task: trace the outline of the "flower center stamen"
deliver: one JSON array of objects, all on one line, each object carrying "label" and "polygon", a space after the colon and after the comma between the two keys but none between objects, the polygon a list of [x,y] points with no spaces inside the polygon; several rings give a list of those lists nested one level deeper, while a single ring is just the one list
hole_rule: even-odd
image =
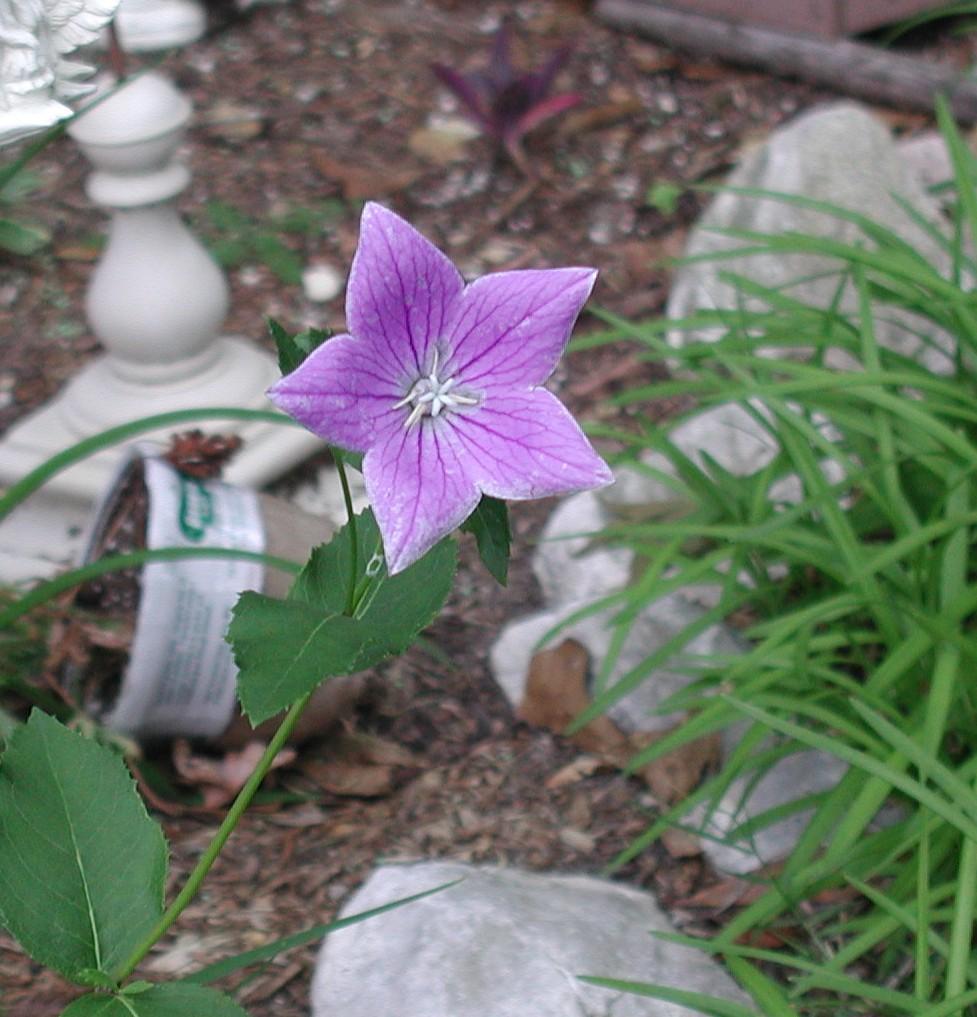
[{"label": "flower center stamen", "polygon": [[415,381],[403,399],[397,402],[394,408],[413,406],[405,421],[404,427],[408,429],[427,415],[433,418],[438,417],[443,410],[453,410],[463,406],[474,406],[478,404],[479,399],[452,391],[458,379],[450,377],[443,381],[438,377],[439,357],[435,349],[431,371]]}]

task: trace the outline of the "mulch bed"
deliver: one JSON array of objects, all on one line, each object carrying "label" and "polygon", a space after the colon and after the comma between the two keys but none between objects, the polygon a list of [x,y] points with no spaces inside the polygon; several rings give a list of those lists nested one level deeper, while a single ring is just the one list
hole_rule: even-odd
[{"label": "mulch bed", "polygon": [[[344,273],[356,244],[358,202],[371,197],[388,203],[444,249],[468,274],[510,268],[589,264],[602,270],[594,304],[636,319],[661,311],[669,277],[660,260],[678,254],[704,199],[690,187],[723,174],[741,145],[819,101],[836,98],[823,91],[683,56],[599,26],[580,3],[557,0],[518,3],[297,0],[255,8],[165,61],[162,67],[193,100],[199,117],[185,148],[196,176],[180,206],[205,240],[222,239],[204,209],[219,200],[261,224],[292,209],[328,208],[329,226],[310,234],[284,233],[281,238],[304,262],[325,261]],[[355,726],[405,750],[386,787],[369,798],[324,790],[314,764],[329,759],[329,741],[305,747],[296,764],[275,774],[274,785],[303,801],[262,806],[245,820],[198,898],[145,970],[175,974],[326,920],[381,858],[447,857],[548,870],[597,873],[648,824],[655,804],[643,785],[609,769],[553,781],[581,753],[562,738],[518,722],[487,671],[487,652],[501,625],[539,605],[539,593],[527,562],[532,542],[552,505],[515,506],[516,553],[509,586],[501,591],[480,568],[468,537],[463,542],[462,568],[448,607],[427,635],[437,654],[418,649],[380,669]],[[106,229],[106,217],[83,196],[86,163],[72,144],[63,141],[36,162],[40,188],[19,210],[50,228],[54,245],[37,257],[0,262],[0,431],[54,394],[98,349],[84,318],[84,293]],[[494,156],[488,141],[476,138],[451,155],[424,146],[431,113],[452,113],[452,103],[428,69],[434,60],[472,71],[484,60],[500,16],[514,13],[517,44],[536,64],[558,43],[573,38],[576,48],[559,86],[583,93],[582,106],[529,138],[527,150],[534,180]],[[315,305],[255,257],[229,269],[232,300],[227,329],[265,343],[263,320],[271,314],[292,330],[313,325],[343,328],[342,300]],[[553,380],[572,409],[583,418],[628,421],[605,401],[614,391],[661,373],[618,347],[570,354]],[[306,1015],[313,946],[284,955],[248,981],[238,997],[255,1017]],[[63,1008],[73,991],[32,964],[0,935],[0,1002],[6,1017],[47,1017]],[[686,897],[709,878],[699,857],[675,859],[656,846],[615,876],[657,891],[666,905]],[[160,818],[172,843],[172,885],[177,885],[212,834],[218,814],[185,808]],[[649,189],[662,182],[681,185],[674,211],[645,203]],[[934,49],[936,59],[968,60],[970,43],[951,39]],[[924,118],[887,112],[892,125],[909,132],[925,124]],[[601,326],[585,314],[577,334]]]}]

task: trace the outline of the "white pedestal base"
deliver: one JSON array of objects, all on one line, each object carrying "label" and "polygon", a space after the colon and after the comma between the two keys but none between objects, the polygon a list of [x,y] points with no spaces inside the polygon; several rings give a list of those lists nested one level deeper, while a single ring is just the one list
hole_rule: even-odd
[{"label": "white pedestal base", "polygon": [[200,38],[206,29],[206,14],[202,5],[195,0],[123,0],[116,17],[116,29],[122,49],[131,52],[153,52],[186,45]]},{"label": "white pedestal base", "polygon": [[[52,455],[99,431],[147,416],[179,409],[218,407],[272,409],[262,393],[281,375],[271,357],[244,340],[224,337],[216,341],[216,355],[191,378],[157,385],[132,382],[119,377],[104,356],[84,369],[54,401],[14,426],[0,442],[0,486],[9,486]],[[92,504],[104,492],[121,457],[119,446],[90,457],[58,475],[0,525],[0,581],[10,582],[49,574],[75,558]],[[170,433],[198,428],[205,431],[240,434],[245,444],[224,473],[229,482],[260,488],[324,447],[322,441],[300,427],[209,418],[164,431],[136,436],[133,440],[157,440],[166,444]]]}]

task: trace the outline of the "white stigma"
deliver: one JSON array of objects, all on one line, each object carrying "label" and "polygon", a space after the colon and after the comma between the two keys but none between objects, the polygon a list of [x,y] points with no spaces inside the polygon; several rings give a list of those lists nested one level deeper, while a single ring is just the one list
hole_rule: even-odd
[{"label": "white stigma", "polygon": [[443,410],[452,410],[464,406],[475,406],[480,401],[476,398],[460,394],[452,391],[456,383],[456,378],[448,378],[442,381],[438,378],[439,359],[437,350],[435,350],[430,373],[416,380],[404,398],[397,402],[394,409],[412,405],[411,410],[405,421],[404,427],[408,429],[427,415],[433,418],[438,417]]}]

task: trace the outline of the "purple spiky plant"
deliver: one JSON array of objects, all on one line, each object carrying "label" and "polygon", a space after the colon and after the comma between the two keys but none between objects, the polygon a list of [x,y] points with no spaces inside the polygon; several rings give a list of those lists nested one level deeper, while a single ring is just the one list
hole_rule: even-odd
[{"label": "purple spiky plant", "polygon": [[508,20],[504,20],[495,36],[489,65],[486,70],[465,75],[441,63],[431,64],[432,71],[445,86],[458,97],[468,114],[484,133],[491,138],[522,168],[526,169],[526,161],[522,146],[524,136],[543,123],[579,104],[583,97],[576,93],[549,94],[556,76],[572,52],[572,45],[565,45],[555,50],[540,70],[524,72],[514,68],[511,57],[510,28]]}]

